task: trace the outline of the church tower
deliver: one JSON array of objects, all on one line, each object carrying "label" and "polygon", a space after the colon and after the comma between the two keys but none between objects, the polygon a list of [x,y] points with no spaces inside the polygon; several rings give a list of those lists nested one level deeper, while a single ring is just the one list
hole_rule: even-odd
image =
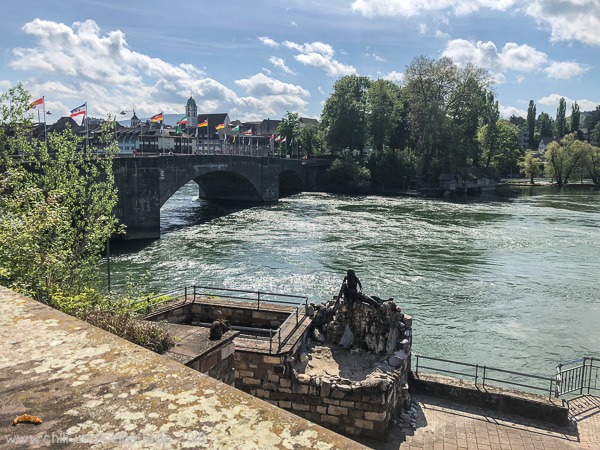
[{"label": "church tower", "polygon": [[135,112],[135,110],[133,110],[133,115],[131,119],[130,124],[131,128],[136,128],[138,127],[140,123],[140,119],[137,116]]},{"label": "church tower", "polygon": [[197,126],[197,106],[195,101],[191,95],[187,102],[186,107],[186,114],[188,121],[187,123],[188,129],[195,131]]}]

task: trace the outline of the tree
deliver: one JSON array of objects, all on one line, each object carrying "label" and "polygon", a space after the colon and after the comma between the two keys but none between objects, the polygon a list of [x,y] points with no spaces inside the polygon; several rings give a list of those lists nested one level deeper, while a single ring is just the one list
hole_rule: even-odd
[{"label": "tree", "polygon": [[[514,125],[505,120],[501,119],[496,122],[493,128],[490,127],[491,124],[485,125],[480,128],[478,137],[482,147],[483,152],[483,156],[486,162],[485,167],[489,167],[499,174],[508,174],[519,168],[518,164],[521,157],[521,153],[518,140],[518,128]],[[495,138],[492,145],[488,136],[491,132],[495,133]]]},{"label": "tree", "polygon": [[461,165],[477,162],[479,157],[476,136],[484,105],[485,93],[490,81],[485,71],[470,64],[461,69],[448,58],[442,58],[437,61],[421,56],[414,59],[405,71],[405,91],[410,106],[408,116],[411,134],[411,143],[417,159],[419,173],[432,179],[438,179],[436,174],[444,170],[450,170]]},{"label": "tree", "polygon": [[298,113],[292,113],[288,111],[279,124],[277,128],[276,132],[282,139],[285,138],[284,146],[286,150],[286,153],[289,153],[292,148],[294,138],[297,138],[300,130],[300,121]]},{"label": "tree", "polygon": [[587,149],[586,144],[578,140],[575,132],[567,135],[559,142],[554,141],[550,143],[544,156],[546,162],[545,169],[547,175],[556,179],[559,186],[567,184],[570,177],[579,167],[584,162]]},{"label": "tree", "polygon": [[405,121],[404,102],[402,94],[402,89],[397,85],[387,80],[379,79],[372,83],[367,92],[367,112],[368,134],[373,146],[377,151],[381,152],[385,145],[401,145],[403,139],[399,135],[405,133]]},{"label": "tree", "polygon": [[588,175],[596,186],[600,186],[600,147],[588,144],[586,156],[586,164]]},{"label": "tree", "polygon": [[579,137],[580,119],[580,110],[579,106],[576,101],[572,104],[571,123],[571,133],[576,132]]},{"label": "tree", "polygon": [[499,132],[497,124],[499,117],[499,113],[498,102],[494,100],[494,95],[490,92],[486,94],[485,110],[485,114],[483,118],[484,126],[478,131],[478,139],[480,146],[485,154],[484,165],[486,167],[490,167],[490,163],[496,152],[496,144]]},{"label": "tree", "polygon": [[590,143],[593,145],[600,146],[600,123],[599,121],[591,131],[590,136]]},{"label": "tree", "polygon": [[542,163],[540,159],[536,157],[534,157],[532,151],[527,151],[518,164],[520,168],[523,175],[530,178],[530,183],[535,185],[534,178],[540,176],[543,172]]},{"label": "tree", "polygon": [[342,193],[355,194],[368,192],[371,186],[369,170],[361,165],[350,157],[336,159],[332,165],[328,169],[326,175],[326,180],[331,190],[338,191]]},{"label": "tree", "polygon": [[[116,229],[117,222],[112,211],[118,199],[112,172],[112,155],[119,150],[115,142],[106,146],[102,154],[88,147],[83,149],[78,138],[69,130],[61,134],[50,133],[47,144],[30,136],[31,120],[25,116],[31,97],[20,85],[1,95],[2,112],[0,132],[0,283],[52,305],[67,312],[97,299],[97,265],[106,241]],[[106,123],[105,138],[113,137],[114,123]]]},{"label": "tree", "polygon": [[366,93],[372,82],[365,76],[349,75],[343,77],[336,81],[333,92],[326,101],[321,116],[321,124],[326,143],[335,151],[340,152],[345,149],[356,150],[363,152],[366,139],[367,118]]},{"label": "tree", "polygon": [[527,120],[524,118],[520,116],[515,116],[514,114],[510,116],[509,121],[511,124],[516,125],[519,129],[523,129],[527,124]]},{"label": "tree", "polygon": [[535,131],[536,117],[536,106],[533,100],[530,100],[528,108],[527,119],[527,127],[529,135],[529,149],[536,149]]},{"label": "tree", "polygon": [[302,153],[309,157],[313,155],[318,152],[321,147],[321,142],[319,134],[317,128],[312,126],[307,125],[300,128],[298,136],[299,143]]},{"label": "tree", "polygon": [[539,128],[539,133],[540,139],[544,137],[553,137],[553,128],[554,128],[552,119],[550,117],[547,113],[541,113],[538,118]]},{"label": "tree", "polygon": [[559,102],[559,106],[557,109],[556,120],[555,124],[556,126],[557,138],[561,138],[565,135],[567,131],[566,116],[566,102],[563,96]]}]

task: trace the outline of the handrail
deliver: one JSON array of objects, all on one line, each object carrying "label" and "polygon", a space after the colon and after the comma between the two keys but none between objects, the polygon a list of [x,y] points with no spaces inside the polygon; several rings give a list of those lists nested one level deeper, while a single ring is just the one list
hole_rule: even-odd
[{"label": "handrail", "polygon": [[[418,374],[419,368],[433,370],[439,372],[473,378],[476,386],[478,386],[481,378],[481,386],[485,388],[487,381],[487,385],[495,385],[489,381],[500,384],[517,386],[548,393],[548,399],[552,398],[555,380],[551,377],[545,377],[526,373],[491,367],[484,365],[468,363],[452,360],[422,355],[413,352],[411,353],[416,359],[415,374]],[[489,372],[494,372],[519,376],[520,377],[545,381],[549,383],[549,387],[542,387],[530,384],[521,383],[508,379],[499,377],[493,378],[488,375]],[[452,364],[475,369],[474,373],[468,372],[463,372],[439,367],[425,366],[418,364],[421,359]]]},{"label": "handrail", "polygon": [[[188,294],[192,299],[192,303],[196,301],[197,296],[203,296],[207,297],[216,294],[215,291],[219,292],[242,294],[250,294],[256,297],[245,297],[237,295],[228,295],[218,294],[219,298],[249,301],[256,302],[257,310],[260,310],[261,303],[292,305],[296,305],[294,310],[277,329],[269,333],[269,353],[273,354],[273,342],[277,338],[276,352],[279,352],[293,334],[296,329],[304,322],[308,308],[308,297],[299,295],[245,290],[207,286],[195,285],[174,289],[165,293],[159,294],[133,302],[125,306],[132,307],[132,311],[138,311],[145,308],[148,314],[152,306],[157,306],[174,301],[183,296],[183,303],[187,303],[188,299]],[[276,300],[265,298],[265,296],[280,297],[294,299],[301,299],[301,303],[282,300]],[[151,303],[151,300],[162,297],[166,297],[162,301]],[[282,330],[289,328],[289,332],[285,333],[282,338]],[[300,315],[301,308],[305,309],[302,315]],[[199,289],[205,290],[209,292],[198,291]],[[293,324],[290,329],[290,323]]]},{"label": "handrail", "polygon": [[[590,391],[600,391],[600,360],[590,357],[584,357],[562,363],[557,365],[556,370],[556,396],[561,397],[579,391],[578,394],[583,395],[585,390],[589,396]],[[564,366],[575,366],[565,369]]]}]

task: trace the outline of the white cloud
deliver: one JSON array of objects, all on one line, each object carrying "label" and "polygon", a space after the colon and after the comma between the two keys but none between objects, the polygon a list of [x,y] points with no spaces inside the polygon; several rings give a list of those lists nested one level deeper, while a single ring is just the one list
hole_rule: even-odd
[{"label": "white cloud", "polygon": [[244,89],[248,95],[285,95],[308,96],[311,95],[307,90],[298,85],[287,83],[268,77],[262,73],[258,73],[249,78],[236,80],[235,83]]},{"label": "white cloud", "polygon": [[523,109],[515,108],[517,107],[500,105],[499,106],[500,117],[507,119],[511,117],[510,116],[514,115],[518,117],[521,117],[526,118],[527,116],[527,111]]},{"label": "white cloud", "polygon": [[382,78],[393,82],[398,84],[402,84],[404,80],[404,73],[398,72],[396,71],[392,71]]},{"label": "white cloud", "polygon": [[269,69],[265,67],[262,67],[261,70],[268,75],[271,75],[272,71]]},{"label": "white cloud", "polygon": [[450,36],[449,34],[442,31],[438,29],[437,29],[435,33],[435,37],[440,38],[446,39]]},{"label": "white cloud", "polygon": [[420,23],[419,26],[419,34],[423,35],[426,34],[428,29],[427,24],[423,23]]},{"label": "white cloud", "polygon": [[536,101],[537,105],[538,104],[552,107],[554,109],[558,108],[559,104],[561,98],[564,97],[568,108],[576,101],[579,106],[581,111],[590,111],[595,109],[597,105],[600,105],[600,101],[594,101],[587,99],[572,99],[555,93],[544,97]]},{"label": "white cloud", "polygon": [[273,56],[269,58],[269,61],[272,65],[286,73],[293,75],[295,75],[295,72],[290,69],[285,63],[284,59],[277,57]]},{"label": "white cloud", "polygon": [[371,55],[375,60],[375,61],[380,62],[384,62],[387,60],[381,56],[376,54],[377,53],[372,53]]},{"label": "white cloud", "polygon": [[335,51],[331,45],[321,42],[316,42],[299,44],[289,41],[285,41],[281,44],[290,49],[296,51],[300,54],[295,55],[295,59],[305,65],[313,66],[321,69],[329,75],[335,77],[353,74],[357,73],[356,69],[350,65],[346,65],[334,59]]},{"label": "white cloud", "polygon": [[267,46],[272,47],[274,48],[279,46],[279,45],[276,41],[271,38],[264,36],[258,38],[261,43]]},{"label": "white cloud", "polygon": [[534,18],[538,23],[546,25],[551,29],[551,41],[579,41],[591,45],[600,45],[600,2],[597,0],[532,0],[527,3],[526,10],[527,14]]},{"label": "white cloud", "polygon": [[580,64],[576,62],[552,62],[550,66],[546,67],[544,70],[550,78],[560,79],[567,80],[578,76],[588,71],[589,67]]},{"label": "white cloud", "polygon": [[326,93],[321,86],[317,86],[319,87],[317,88],[319,93],[323,95],[326,95]]},{"label": "white cloud", "polygon": [[[189,63],[175,65],[158,58],[137,52],[130,48],[125,36],[120,30],[103,32],[92,19],[70,25],[46,20],[36,19],[23,26],[23,32],[35,39],[35,44],[26,48],[15,48],[10,66],[29,75],[24,85],[35,95],[45,95],[48,107],[52,107],[53,117],[67,114],[70,109],[86,101],[91,115],[102,117],[123,110],[135,109],[139,116],[147,116],[162,111],[166,113],[181,113],[186,100],[192,92],[201,113],[228,110],[243,116],[268,114],[273,117],[288,110],[301,111],[306,108],[309,92],[300,86],[284,83],[261,74],[245,79],[240,79],[236,84],[246,90],[247,97],[241,97],[233,90],[216,80],[206,76],[204,69]],[[258,38],[266,45],[278,44],[271,38]]]},{"label": "white cloud", "polygon": [[484,8],[504,11],[514,5],[516,0],[355,0],[352,4],[352,10],[366,17],[372,18],[380,16],[395,16],[408,17],[417,16],[430,11],[451,11],[457,15],[464,15],[469,14]]},{"label": "white cloud", "polygon": [[485,42],[479,41],[475,43],[462,39],[455,39],[448,42],[443,52],[443,56],[447,56],[454,60],[457,64],[462,65],[469,62],[492,71],[503,71],[510,70],[522,72],[531,72],[539,69],[547,62],[548,56],[544,53],[524,44],[520,45],[510,42],[505,44],[500,52],[492,41]]}]

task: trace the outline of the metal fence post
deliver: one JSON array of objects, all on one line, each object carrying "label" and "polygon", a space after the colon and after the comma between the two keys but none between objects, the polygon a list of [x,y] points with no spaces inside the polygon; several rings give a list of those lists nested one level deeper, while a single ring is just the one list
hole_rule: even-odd
[{"label": "metal fence post", "polygon": [[479,366],[477,363],[475,366],[475,386],[477,386],[478,378],[478,372]]},{"label": "metal fence post", "polygon": [[260,291],[258,291],[257,294],[257,309],[260,310]]},{"label": "metal fence post", "polygon": [[184,303],[187,303],[187,286],[185,286],[184,289]]},{"label": "metal fence post", "polygon": [[587,358],[583,356],[582,369],[580,377],[580,396],[583,392],[584,386],[585,385],[586,371],[586,364]]},{"label": "metal fence post", "polygon": [[299,309],[297,306],[296,311],[296,325],[298,325],[299,321]]},{"label": "metal fence post", "polygon": [[419,375],[418,374],[419,366],[419,356],[416,352],[415,354],[416,360],[415,374]]},{"label": "metal fence post", "polygon": [[591,385],[592,375],[594,358],[592,357],[590,358],[589,371],[589,377],[587,387],[587,393],[589,396]]},{"label": "metal fence post", "polygon": [[194,283],[193,288],[193,300],[195,303],[196,299],[196,286]]},{"label": "metal fence post", "polygon": [[483,382],[482,386],[485,388],[486,371],[486,366],[484,364],[483,369],[483,377],[482,384]]},{"label": "metal fence post", "polygon": [[281,328],[279,328],[278,331],[278,350],[282,349],[281,348]]},{"label": "metal fence post", "polygon": [[269,329],[269,335],[270,333],[269,342],[269,352],[271,355],[272,351],[272,347],[273,335],[273,330],[271,329]]}]

